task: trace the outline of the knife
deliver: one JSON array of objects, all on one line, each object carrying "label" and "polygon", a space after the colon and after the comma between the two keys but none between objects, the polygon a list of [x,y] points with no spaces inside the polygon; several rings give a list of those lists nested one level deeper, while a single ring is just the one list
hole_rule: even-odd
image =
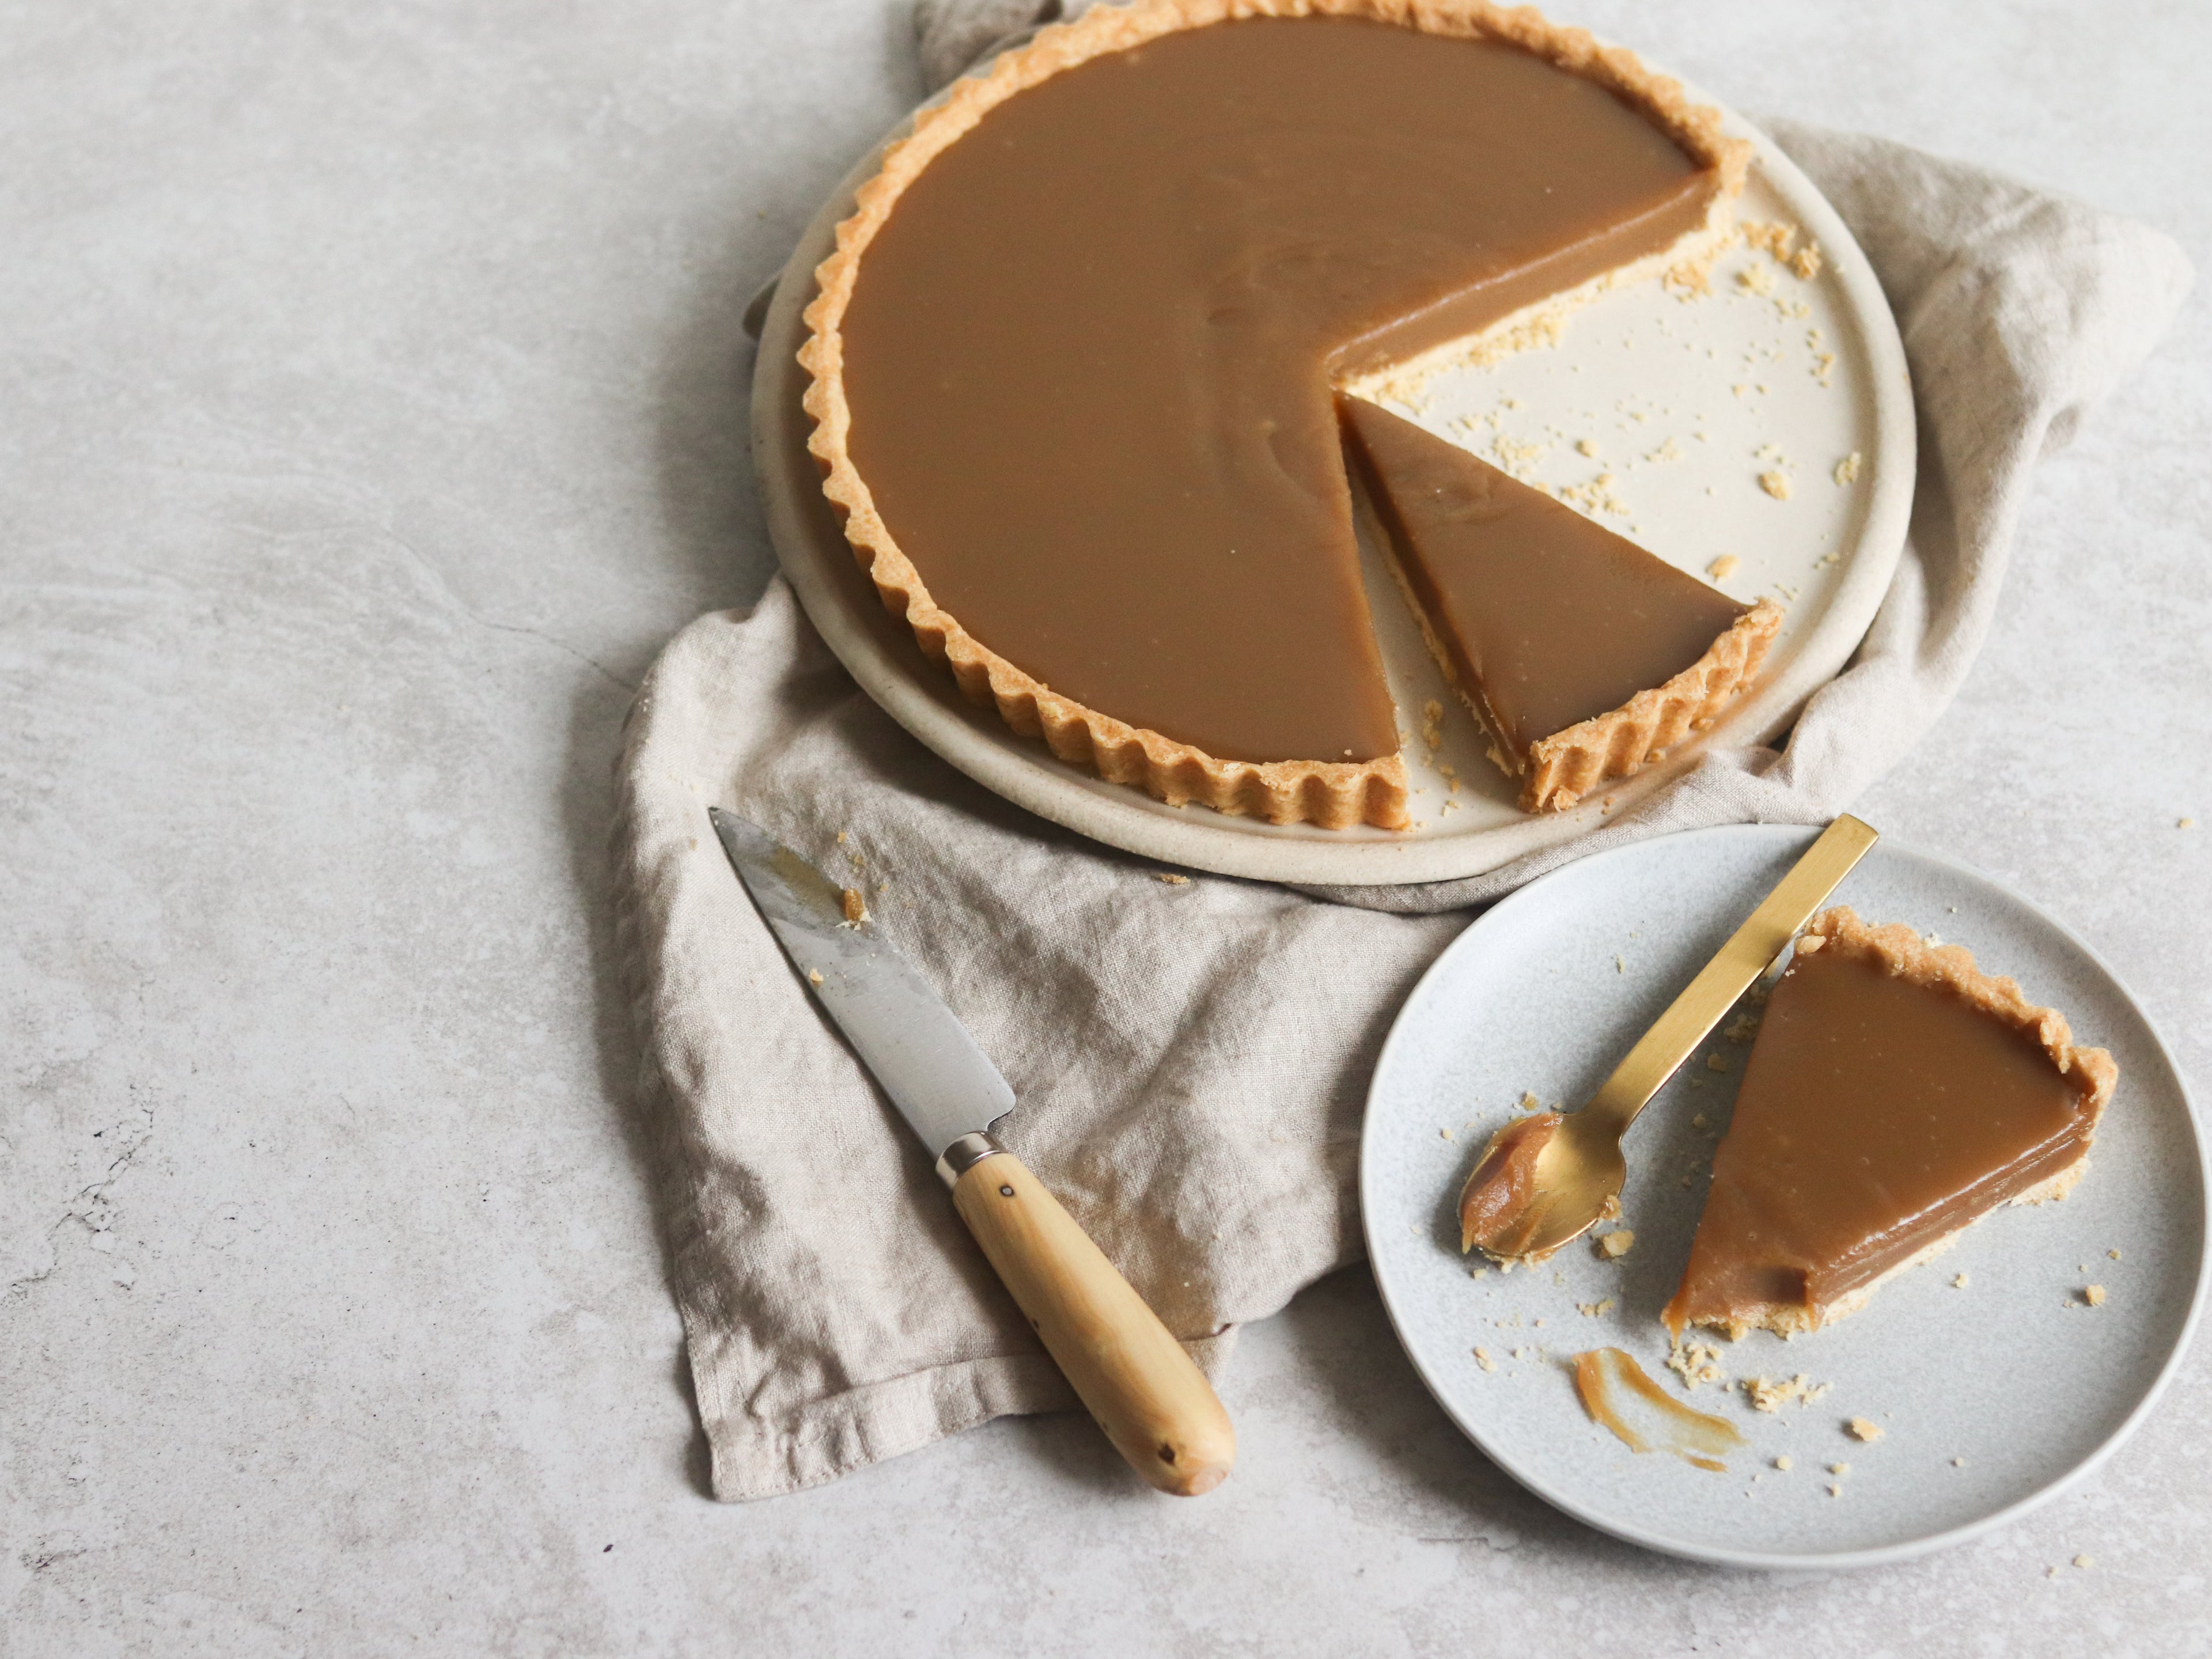
[{"label": "knife", "polygon": [[1153,1486],[1175,1495],[1201,1496],[1228,1477],[1236,1454],[1233,1425],[1204,1376],[1138,1293],[1019,1159],[988,1132],[1016,1104],[1012,1089],[935,991],[875,927],[860,893],[828,880],[815,866],[748,820],[712,806],[709,818],[736,873],[805,983],[931,1154],[960,1215],[1025,1317],[1117,1450]]}]

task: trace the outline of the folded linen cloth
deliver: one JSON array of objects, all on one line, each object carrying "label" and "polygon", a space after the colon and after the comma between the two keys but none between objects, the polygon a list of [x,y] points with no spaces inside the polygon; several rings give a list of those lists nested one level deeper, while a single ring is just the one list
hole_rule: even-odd
[{"label": "folded linen cloth", "polygon": [[[1784,750],[1721,750],[1638,811],[1579,843],[1476,878],[1413,888],[1302,890],[1167,872],[1036,819],[981,790],[909,738],[846,677],[778,580],[752,612],[704,616],[668,645],[641,691],[626,732],[615,836],[621,952],[644,1050],[640,1085],[657,1140],[665,1223],[717,1496],[751,1498],[812,1485],[1003,1414],[1069,1408],[1074,1398],[965,1235],[921,1150],[800,988],[726,864],[704,815],[717,802],[757,819],[853,886],[1000,1065],[1023,1103],[1004,1133],[1211,1371],[1224,1364],[1235,1329],[1359,1253],[1353,1182],[1361,1099],[1381,1036],[1414,981],[1479,904],[1583,852],[1676,829],[1730,821],[1816,822],[1843,808],[1928,727],[1964,678],[1988,626],[2030,470],[2154,345],[2190,284],[2189,264],[2172,240],[2141,225],[1884,142],[1771,121],[1766,128],[1831,198],[1868,252],[1898,314],[1917,386],[1923,449],[1910,547],[1854,665],[1812,700]],[[1036,5],[939,0],[918,17],[932,62],[949,75]]]}]

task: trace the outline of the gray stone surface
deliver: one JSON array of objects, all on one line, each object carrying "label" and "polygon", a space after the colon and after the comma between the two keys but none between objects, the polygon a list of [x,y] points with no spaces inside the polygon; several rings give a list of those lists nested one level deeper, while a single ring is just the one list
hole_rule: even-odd
[{"label": "gray stone surface", "polygon": [[[1245,1336],[1228,1395],[1244,1445],[1237,1479],[1202,1504],[1133,1491],[1093,1429],[1067,1418],[1003,1424],[811,1493],[738,1509],[709,1503],[629,1101],[635,1053],[611,971],[603,841],[618,721],[657,643],[699,609],[744,602],[769,567],[743,453],[743,302],[850,159],[918,93],[902,0],[641,0],[619,7],[74,1],[0,14],[0,1653],[1194,1652],[2203,1652],[2212,1646],[2212,1362],[2200,1353],[2150,1425],[2091,1486],[1993,1539],[1911,1567],[1784,1582],[1689,1568],[1609,1543],[1522,1497],[1454,1434],[1411,1376],[1363,1274],[1341,1274]],[[1860,810],[1893,835],[1964,855],[2074,922],[2136,988],[2193,1075],[2212,1075],[2211,829],[2212,710],[2212,319],[2200,295],[2158,358],[2040,479],[1993,642],[1956,708]],[[2157,222],[2209,261],[2212,10],[2168,3],[1918,6],[1774,1],[1656,9],[1595,0],[1578,12],[1738,106],[1865,129],[1996,166]]]}]

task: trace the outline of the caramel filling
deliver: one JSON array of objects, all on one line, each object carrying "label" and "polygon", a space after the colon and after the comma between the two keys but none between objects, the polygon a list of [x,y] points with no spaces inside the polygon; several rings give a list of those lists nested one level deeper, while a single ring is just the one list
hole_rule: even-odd
[{"label": "caramel filling", "polygon": [[1542,1155],[1556,1135],[1563,1119],[1558,1112],[1545,1112],[1514,1121],[1498,1133],[1463,1185],[1458,1205],[1463,1254],[1480,1245],[1488,1253],[1510,1259],[1526,1246],[1532,1209],[1539,1188],[1538,1169]]},{"label": "caramel filling", "polygon": [[1443,650],[1447,674],[1518,762],[1541,739],[1616,708],[1692,665],[1748,608],[1475,456],[1373,404],[1347,398],[1342,410],[1369,497],[1388,532],[1402,574]]},{"label": "caramel filling", "polygon": [[2087,1077],[2062,1074],[2033,1032],[2018,1030],[1951,991],[1891,974],[1879,959],[1853,950],[1801,948],[1771,996],[1727,1134],[1717,1152],[1712,1182],[1684,1279],[1664,1316],[1676,1334],[1692,1322],[1740,1328],[1777,1311],[1816,1323],[1822,1310],[1996,1206],[2037,1187],[2083,1157],[2094,1128]]},{"label": "caramel filling", "polygon": [[1346,18],[1249,19],[1185,30],[1066,69],[996,106],[911,181],[867,248],[842,325],[851,453],[878,511],[937,600],[978,641],[1064,696],[1226,760],[1370,761],[1398,751],[1395,719],[1361,583],[1332,384],[1477,331],[1534,302],[1674,244],[1704,223],[1720,181],[1649,119],[1599,86],[1513,46]]}]

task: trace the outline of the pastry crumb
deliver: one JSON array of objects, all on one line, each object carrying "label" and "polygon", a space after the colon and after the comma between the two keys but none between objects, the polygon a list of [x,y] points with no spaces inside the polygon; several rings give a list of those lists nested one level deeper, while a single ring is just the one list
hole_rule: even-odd
[{"label": "pastry crumb", "polygon": [[1556,498],[1593,516],[1602,512],[1625,516],[1628,509],[1617,493],[1617,479],[1612,472],[1602,472],[1586,484],[1565,487],[1556,491]]},{"label": "pastry crumb", "polygon": [[1694,1115],[1692,1120],[1692,1127],[1698,1128],[1704,1128],[1708,1127],[1709,1120],[1706,1115],[1701,1112]]},{"label": "pastry crumb", "polygon": [[1613,958],[1613,962],[1617,974],[1626,974],[1626,963],[1623,956],[1616,954]]},{"label": "pastry crumb", "polygon": [[1620,1228],[1600,1236],[1595,1242],[1595,1247],[1601,1257],[1611,1261],[1617,1261],[1629,1253],[1635,1243],[1635,1234],[1631,1229]]},{"label": "pastry crumb", "polygon": [[847,886],[842,891],[842,906],[845,926],[856,927],[866,920],[866,913],[864,897],[857,890]]},{"label": "pastry crumb", "polygon": [[1439,1128],[1440,1138],[1447,1141],[1454,1140],[1455,1137],[1451,1129],[1448,1127]]},{"label": "pastry crumb", "polygon": [[1187,875],[1173,872],[1159,872],[1156,878],[1162,884],[1175,886],[1182,886],[1190,884],[1190,878]]},{"label": "pastry crumb", "polygon": [[2106,1288],[2100,1284],[2093,1284],[2085,1287],[2081,1293],[2083,1300],[2089,1307],[2101,1306],[2106,1300]]},{"label": "pastry crumb", "polygon": [[1967,1288],[1970,1281],[1968,1273],[1962,1272],[1955,1275],[1952,1282],[1953,1287],[1962,1289]]},{"label": "pastry crumb", "polygon": [[2087,1553],[2081,1553],[2073,1558],[2072,1565],[2077,1569],[2087,1570],[2094,1566],[2094,1559]]},{"label": "pastry crumb", "polygon": [[1791,269],[1799,278],[1809,281],[1817,276],[1822,266],[1823,258],[1817,242],[1808,241],[1790,262]]},{"label": "pastry crumb", "polygon": [[823,982],[823,977],[818,969],[809,969],[807,975],[810,983],[818,986]]},{"label": "pastry crumb", "polygon": [[1767,265],[1754,264],[1746,268],[1738,273],[1737,280],[1740,286],[1752,294],[1765,295],[1771,293],[1773,285],[1771,270]]},{"label": "pastry crumb", "polygon": [[1881,1439],[1887,1431],[1879,1425],[1862,1416],[1850,1418],[1844,1425],[1846,1432],[1860,1442],[1871,1443]]},{"label": "pastry crumb", "polygon": [[1740,1383],[1755,1410],[1770,1414],[1778,1413],[1785,1406],[1813,1403],[1828,1392],[1831,1384],[1814,1384],[1807,1375],[1800,1373],[1791,1379],[1774,1379],[1763,1376],[1745,1379]]},{"label": "pastry crumb", "polygon": [[1838,1461],[1827,1465],[1829,1473],[1838,1477],[1846,1475],[1851,1471],[1850,1462]]},{"label": "pastry crumb", "polygon": [[2118,1261],[2123,1259],[2123,1253],[2119,1249],[2116,1248],[2108,1250],[2107,1254],[2109,1258],[2113,1261]]},{"label": "pastry crumb", "polygon": [[1740,568],[1741,562],[1738,556],[1729,554],[1721,556],[1713,560],[1708,568],[1708,574],[1716,581],[1726,580]]},{"label": "pastry crumb", "polygon": [[1608,1297],[1592,1303],[1580,1303],[1577,1304],[1580,1313],[1586,1317],[1597,1317],[1613,1310],[1617,1304],[1614,1298]]},{"label": "pastry crumb", "polygon": [[845,845],[848,840],[848,834],[845,830],[840,830],[836,834],[836,841],[838,845]]},{"label": "pastry crumb", "polygon": [[1862,467],[1862,454],[1855,450],[1838,462],[1833,471],[1834,482],[1839,485],[1848,485],[1856,481],[1860,475]]},{"label": "pastry crumb", "polygon": [[1526,1112],[1535,1112],[1542,1109],[1541,1103],[1537,1096],[1532,1091],[1525,1091],[1517,1103],[1518,1109]]},{"label": "pastry crumb", "polygon": [[1684,1343],[1677,1340],[1665,1364],[1682,1377],[1687,1389],[1693,1391],[1702,1384],[1709,1382],[1725,1388],[1728,1379],[1717,1346],[1702,1342]]},{"label": "pastry crumb", "polygon": [[1487,1266],[1470,1266],[1468,1272],[1470,1278],[1480,1278],[1487,1275],[1489,1270]]},{"label": "pastry crumb", "polygon": [[1705,1063],[1708,1070],[1716,1073],[1726,1073],[1729,1068],[1726,1056],[1719,1052],[1708,1054]]},{"label": "pastry crumb", "polygon": [[2193,817],[2183,817],[2177,820],[2177,828],[2185,830],[2195,828],[2197,821]]},{"label": "pastry crumb", "polygon": [[1831,1483],[1826,1488],[1828,1495],[1832,1498],[1840,1498],[1843,1489],[1840,1484]]},{"label": "pastry crumb", "polygon": [[1966,1464],[1966,1459],[1962,1456],[1955,1456],[1951,1460],[1951,1465],[1954,1468],[1964,1468]]},{"label": "pastry crumb", "polygon": [[1431,699],[1425,702],[1422,711],[1422,737],[1425,744],[1432,753],[1442,746],[1441,720],[1444,711],[1439,700]]},{"label": "pastry crumb", "polygon": [[1777,1471],[1790,1472],[1794,1467],[1794,1461],[1788,1455],[1778,1455],[1772,1461],[1772,1466]]},{"label": "pastry crumb", "polygon": [[1767,253],[1777,261],[1788,259],[1800,231],[1797,227],[1781,222],[1742,221],[1738,227],[1740,240],[1747,246]]},{"label": "pastry crumb", "polygon": [[1727,1028],[1724,1035],[1728,1041],[1740,1043],[1750,1042],[1756,1035],[1760,1023],[1758,1016],[1748,1013],[1741,1015]]},{"label": "pastry crumb", "polygon": [[1479,1367],[1486,1372],[1495,1372],[1498,1368],[1497,1359],[1487,1347],[1477,1346],[1472,1351]]},{"label": "pastry crumb", "polygon": [[1790,498],[1790,482],[1787,475],[1778,471],[1770,471],[1759,475],[1758,481],[1761,489],[1776,500],[1785,501]]},{"label": "pastry crumb", "polygon": [[1586,457],[1595,458],[1599,453],[1594,442],[1589,438],[1584,438],[1578,441],[1576,445],[1577,452]]}]

